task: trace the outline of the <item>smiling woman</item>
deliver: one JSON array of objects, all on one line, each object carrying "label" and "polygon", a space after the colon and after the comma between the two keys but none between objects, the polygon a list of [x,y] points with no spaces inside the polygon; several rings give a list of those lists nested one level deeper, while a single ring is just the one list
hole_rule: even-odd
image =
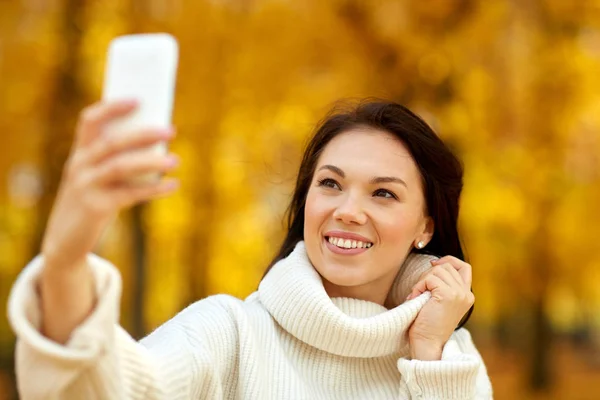
[{"label": "smiling woman", "polygon": [[120,274],[106,261],[88,254],[109,217],[123,206],[172,191],[174,187],[159,183],[152,187],[130,189],[118,181],[129,174],[173,168],[173,160],[124,157],[124,150],[172,137],[172,131],[123,132],[111,141],[99,134],[107,123],[132,110],[132,104],[97,104],[83,115],[71,161],[45,237],[42,254],[29,264],[14,285],[9,304],[9,318],[18,337],[17,372],[21,398],[237,399],[490,399],[493,393],[484,363],[462,323],[474,303],[471,287],[471,266],[464,261],[457,230],[458,202],[462,186],[462,168],[457,159],[422,120],[399,104],[378,101],[363,103],[347,111],[330,114],[319,126],[304,155],[288,215],[289,229],[282,245],[255,292],[243,301],[222,294],[198,301],[137,343],[117,323],[121,291]]},{"label": "smiling woman", "polygon": [[[315,178],[325,187],[340,188],[335,178],[346,179],[346,173],[341,165],[351,164],[351,168],[362,160],[370,161],[371,172],[378,175],[370,176],[369,185],[392,183],[396,190],[382,188],[376,196],[386,193],[386,197],[408,196],[412,202],[422,202],[422,213],[429,213],[436,228],[426,247],[416,252],[432,254],[450,254],[460,259],[464,258],[456,226],[459,208],[458,202],[463,184],[463,170],[460,162],[424,121],[406,108],[391,102],[371,101],[361,103],[357,107],[341,111],[335,110],[321,122],[306,150],[300,168],[293,198],[288,209],[288,222],[290,229],[282,247],[274,261],[290,253],[296,240],[303,238],[304,224],[304,208],[311,184]],[[340,164],[329,163],[322,155],[330,143],[336,148],[328,151],[342,159]],[[378,169],[372,164],[385,155],[387,165]],[[332,173],[332,178],[322,177],[323,170]],[[346,137],[342,144],[335,144],[339,136]],[[406,180],[413,179],[411,191]],[[397,176],[392,175],[390,171],[397,171]],[[378,176],[389,172],[391,176]]]},{"label": "smiling woman", "polygon": [[[420,241],[429,242],[433,232],[433,220],[427,216],[422,186],[418,169],[409,152],[401,142],[385,131],[362,128],[354,128],[341,133],[332,139],[319,157],[318,164],[335,165],[335,169],[318,167],[308,192],[305,207],[304,239],[309,257],[316,269],[324,279],[324,285],[330,297],[344,297],[357,298],[383,304],[395,278],[412,245]],[[352,234],[361,236],[361,241],[374,244],[368,249],[356,252],[340,249],[336,246],[330,246],[327,237],[344,239]],[[357,257],[342,257],[352,255]]]},{"label": "smiling woman", "polygon": [[[318,271],[324,276],[325,286],[341,294],[366,299],[386,297],[400,266],[410,252],[440,256],[449,255],[465,260],[457,229],[460,195],[463,184],[463,170],[460,162],[424,121],[406,108],[394,103],[382,101],[365,101],[357,106],[344,110],[335,110],[321,122],[307,148],[300,169],[294,195],[288,210],[289,230],[281,248],[271,265],[288,255],[298,241],[305,240],[309,257]],[[375,244],[371,252],[356,260],[338,259],[335,250],[324,252],[317,249],[328,249],[325,231],[335,227],[341,232],[333,239],[360,233],[363,241]],[[333,283],[352,273],[357,281],[339,285]],[[340,266],[330,280],[325,269]],[[349,263],[356,263],[363,268],[343,268]],[[470,314],[470,310],[460,323],[462,327]]]}]

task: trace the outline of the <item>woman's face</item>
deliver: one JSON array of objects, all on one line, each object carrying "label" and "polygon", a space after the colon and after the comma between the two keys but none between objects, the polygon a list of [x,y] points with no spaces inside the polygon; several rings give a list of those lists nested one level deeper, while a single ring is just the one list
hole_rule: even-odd
[{"label": "woman's face", "polygon": [[419,171],[411,155],[403,143],[387,132],[366,128],[356,128],[337,135],[324,149],[317,163],[314,175],[306,198],[304,236],[307,253],[313,265],[322,277],[326,290],[331,297],[353,297],[382,304],[399,269],[412,247],[419,241],[428,242],[433,234],[433,222],[425,214],[425,200]]}]

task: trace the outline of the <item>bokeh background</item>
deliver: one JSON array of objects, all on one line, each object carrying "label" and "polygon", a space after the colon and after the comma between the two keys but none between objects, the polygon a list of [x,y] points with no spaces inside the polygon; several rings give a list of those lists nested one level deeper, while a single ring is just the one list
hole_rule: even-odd
[{"label": "bokeh background", "polygon": [[[578,0],[193,0],[12,0],[0,2],[0,297],[5,305],[12,282],[23,266],[36,254],[72,139],[75,120],[82,107],[100,99],[106,48],[114,36],[138,32],[170,32],[179,39],[181,55],[174,120],[179,133],[171,148],[183,158],[177,174],[183,185],[177,195],[125,211],[105,234],[97,252],[117,264],[124,277],[122,324],[136,337],[141,337],[191,302],[217,292],[243,297],[254,290],[283,236],[283,217],[304,146],[314,126],[338,99],[377,96],[400,101],[424,117],[464,160],[466,172],[460,223],[469,261],[474,265],[476,309],[469,327],[486,362],[498,399],[600,399],[600,261],[597,241],[600,236],[600,0]],[[14,337],[4,316],[0,321],[0,399],[14,399]]]}]

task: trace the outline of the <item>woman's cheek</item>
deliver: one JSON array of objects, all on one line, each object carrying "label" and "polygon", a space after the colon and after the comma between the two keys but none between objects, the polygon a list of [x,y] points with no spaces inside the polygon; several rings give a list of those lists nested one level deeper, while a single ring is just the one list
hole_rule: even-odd
[{"label": "woman's cheek", "polygon": [[327,217],[327,210],[326,205],[323,200],[318,194],[308,194],[305,207],[305,238],[319,235],[319,230],[325,228],[324,224],[325,224]]},{"label": "woman's cheek", "polygon": [[387,218],[381,218],[378,227],[379,235],[395,242],[413,233],[414,219],[411,215],[402,215],[400,214],[392,216],[388,215]]},{"label": "woman's cheek", "polygon": [[318,198],[314,198],[317,196],[312,196],[314,197],[307,198],[306,207],[306,217],[311,219],[312,224],[315,224],[318,220],[322,218],[323,211],[323,207],[321,203]]}]

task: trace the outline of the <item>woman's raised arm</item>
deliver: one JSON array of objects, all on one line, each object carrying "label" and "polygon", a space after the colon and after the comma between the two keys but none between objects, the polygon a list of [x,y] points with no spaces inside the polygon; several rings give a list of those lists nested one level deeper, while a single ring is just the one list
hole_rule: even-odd
[{"label": "woman's raised arm", "polygon": [[175,166],[177,161],[173,155],[160,155],[149,152],[137,151],[158,142],[170,139],[173,135],[173,130],[143,129],[130,132],[114,132],[109,136],[104,129],[109,123],[133,111],[136,105],[131,101],[92,105],[82,112],[78,122],[75,143],[65,167],[56,201],[52,210],[42,244],[44,263],[39,282],[42,312],[41,331],[50,339],[59,343],[65,343],[75,327],[89,315],[95,303],[91,272],[86,263],[86,256],[94,247],[107,226],[123,208],[170,192],[175,188],[173,181],[158,182],[144,186],[133,186],[127,183],[137,175],[152,172],[163,172]]}]

